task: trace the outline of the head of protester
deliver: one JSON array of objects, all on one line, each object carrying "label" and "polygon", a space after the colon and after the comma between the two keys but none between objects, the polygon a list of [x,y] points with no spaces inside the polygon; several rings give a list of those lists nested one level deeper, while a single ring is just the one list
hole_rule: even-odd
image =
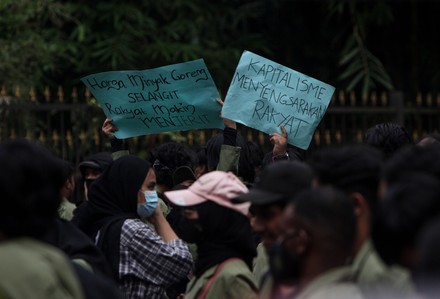
[{"label": "head of protester", "polygon": [[290,292],[285,298],[361,298],[360,293],[355,284],[350,282],[354,275],[349,263],[355,236],[355,218],[353,206],[349,197],[342,192],[331,187],[304,190],[293,198],[286,208],[283,214],[283,228],[277,243],[269,251],[270,270],[273,278],[272,287],[261,292],[270,292],[273,298],[278,298],[290,288]]},{"label": "head of protester", "polygon": [[83,298],[82,291],[73,268],[65,255],[53,247],[37,241],[50,227],[56,218],[61,200],[60,190],[64,182],[59,160],[52,155],[50,151],[40,145],[24,140],[13,140],[0,143],[0,263],[3,269],[0,273],[0,298]]},{"label": "head of protester", "polygon": [[186,176],[187,180],[195,181],[195,176],[193,173],[196,161],[196,153],[187,147],[176,142],[167,142],[155,148],[153,152],[150,160],[155,171],[156,177],[157,188],[161,193],[172,189],[176,185],[180,184],[183,180],[176,180],[176,177],[180,179],[179,171],[175,172],[178,168],[184,166],[192,172],[190,176]]},{"label": "head of protester", "polygon": [[257,288],[251,272],[252,262],[256,252],[248,216],[249,203],[232,203],[232,199],[241,194],[248,192],[247,187],[232,172],[212,171],[198,178],[188,189],[165,192],[166,197],[174,204],[182,208],[184,217],[180,224],[181,228],[180,233],[182,238],[188,242],[197,244],[197,259],[194,271],[194,276],[187,286],[186,294],[187,298],[202,298],[204,293],[207,297],[216,298],[257,298]]},{"label": "head of protester", "polygon": [[305,189],[310,188],[313,176],[312,170],[306,163],[298,161],[278,161],[278,162],[270,164],[264,169],[249,192],[236,197],[234,202],[247,202],[251,204],[251,212],[253,219],[253,228],[256,233],[260,235],[262,241],[266,249],[271,247],[275,243],[279,236],[281,228],[281,217],[284,209],[289,199]]},{"label": "head of protester", "polygon": [[[94,183],[89,194],[89,215],[92,219],[91,226],[92,231],[97,240],[98,247],[102,249],[113,270],[114,276],[128,297],[137,296],[147,298],[159,298],[164,295],[166,287],[172,284],[188,274],[192,265],[192,259],[186,244],[178,238],[167,222],[158,204],[158,196],[155,190],[156,178],[154,170],[148,162],[135,156],[129,155],[120,158],[111,163],[103,173]],[[147,220],[154,225],[155,229],[143,221]]]},{"label": "head of protester", "polygon": [[106,168],[113,160],[111,154],[107,152],[100,152],[91,155],[87,157],[79,164],[79,168],[84,184],[84,192],[85,200],[87,200],[87,195],[91,185],[102,173]]},{"label": "head of protester", "polygon": [[380,150],[370,146],[362,144],[357,144],[323,149],[315,153],[310,161],[310,164],[314,170],[315,174],[316,184],[320,186],[331,186],[339,189],[347,193],[352,199],[355,208],[357,219],[357,238],[354,250],[355,254],[359,252],[364,245],[369,241],[371,223],[378,200],[378,190],[379,182],[383,161],[383,155]]},{"label": "head of protester", "polygon": [[377,124],[367,130],[364,136],[364,143],[370,145],[379,149],[383,152],[386,158],[390,157],[399,149],[407,145],[411,145],[414,143],[412,138],[408,131],[403,126],[396,123],[390,122],[386,122]]}]

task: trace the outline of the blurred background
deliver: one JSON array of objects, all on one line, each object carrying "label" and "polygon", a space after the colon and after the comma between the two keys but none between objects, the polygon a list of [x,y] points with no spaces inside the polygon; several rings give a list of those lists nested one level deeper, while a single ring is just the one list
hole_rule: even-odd
[{"label": "blurred background", "polygon": [[[163,1],[141,0],[0,0],[0,140],[21,137],[37,140],[48,145],[62,157],[77,165],[85,156],[98,151],[109,150],[109,142],[100,133],[105,114],[79,80],[83,75],[112,70],[140,70],[203,58],[222,96],[226,93],[242,51],[248,50],[334,86],[336,91],[328,110],[314,136],[310,150],[333,144],[361,141],[365,130],[376,123],[394,121],[403,124],[417,140],[425,134],[438,131],[440,120],[440,27],[437,22],[440,11],[440,3],[436,1],[360,1],[230,0],[169,0]],[[150,148],[168,140],[174,140],[194,146],[203,145],[216,130],[201,130],[135,137],[129,140],[132,151],[147,158]],[[249,140],[257,141],[265,150],[271,149],[267,135],[251,129],[240,127],[241,133]]]}]

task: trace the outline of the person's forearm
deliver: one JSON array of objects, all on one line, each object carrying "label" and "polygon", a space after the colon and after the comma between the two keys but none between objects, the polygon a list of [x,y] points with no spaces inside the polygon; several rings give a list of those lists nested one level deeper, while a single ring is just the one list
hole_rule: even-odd
[{"label": "person's forearm", "polygon": [[179,238],[173,230],[163,214],[157,216],[150,219],[149,220],[154,226],[155,228],[157,233],[162,237],[165,242],[170,242],[168,241],[179,239]]}]

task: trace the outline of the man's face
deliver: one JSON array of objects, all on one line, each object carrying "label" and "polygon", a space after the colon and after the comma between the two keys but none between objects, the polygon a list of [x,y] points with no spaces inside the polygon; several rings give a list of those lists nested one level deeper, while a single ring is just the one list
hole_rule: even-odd
[{"label": "man's face", "polygon": [[279,236],[280,236],[282,227],[281,227],[283,212],[283,207],[277,204],[271,204],[267,205],[259,205],[252,208],[254,212],[254,216],[251,222],[253,230],[261,237],[264,247],[268,249],[275,244]]}]

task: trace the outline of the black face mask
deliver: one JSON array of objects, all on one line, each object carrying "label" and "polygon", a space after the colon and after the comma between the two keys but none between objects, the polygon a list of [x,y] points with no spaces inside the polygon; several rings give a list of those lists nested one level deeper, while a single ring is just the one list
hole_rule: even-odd
[{"label": "black face mask", "polygon": [[294,254],[289,253],[285,248],[282,243],[277,243],[272,247],[268,250],[270,270],[273,277],[275,281],[279,282],[288,281],[295,281],[299,278],[300,274],[300,260],[298,256]]},{"label": "black face mask", "polygon": [[87,188],[87,190],[91,190],[90,189],[91,184],[96,180],[94,179],[85,179],[84,182],[85,180],[85,184]]},{"label": "black face mask", "polygon": [[179,237],[185,241],[189,243],[198,243],[201,239],[202,241],[202,228],[198,220],[196,219],[188,219],[182,215],[180,220],[178,224],[178,229],[177,227],[176,232]]}]

